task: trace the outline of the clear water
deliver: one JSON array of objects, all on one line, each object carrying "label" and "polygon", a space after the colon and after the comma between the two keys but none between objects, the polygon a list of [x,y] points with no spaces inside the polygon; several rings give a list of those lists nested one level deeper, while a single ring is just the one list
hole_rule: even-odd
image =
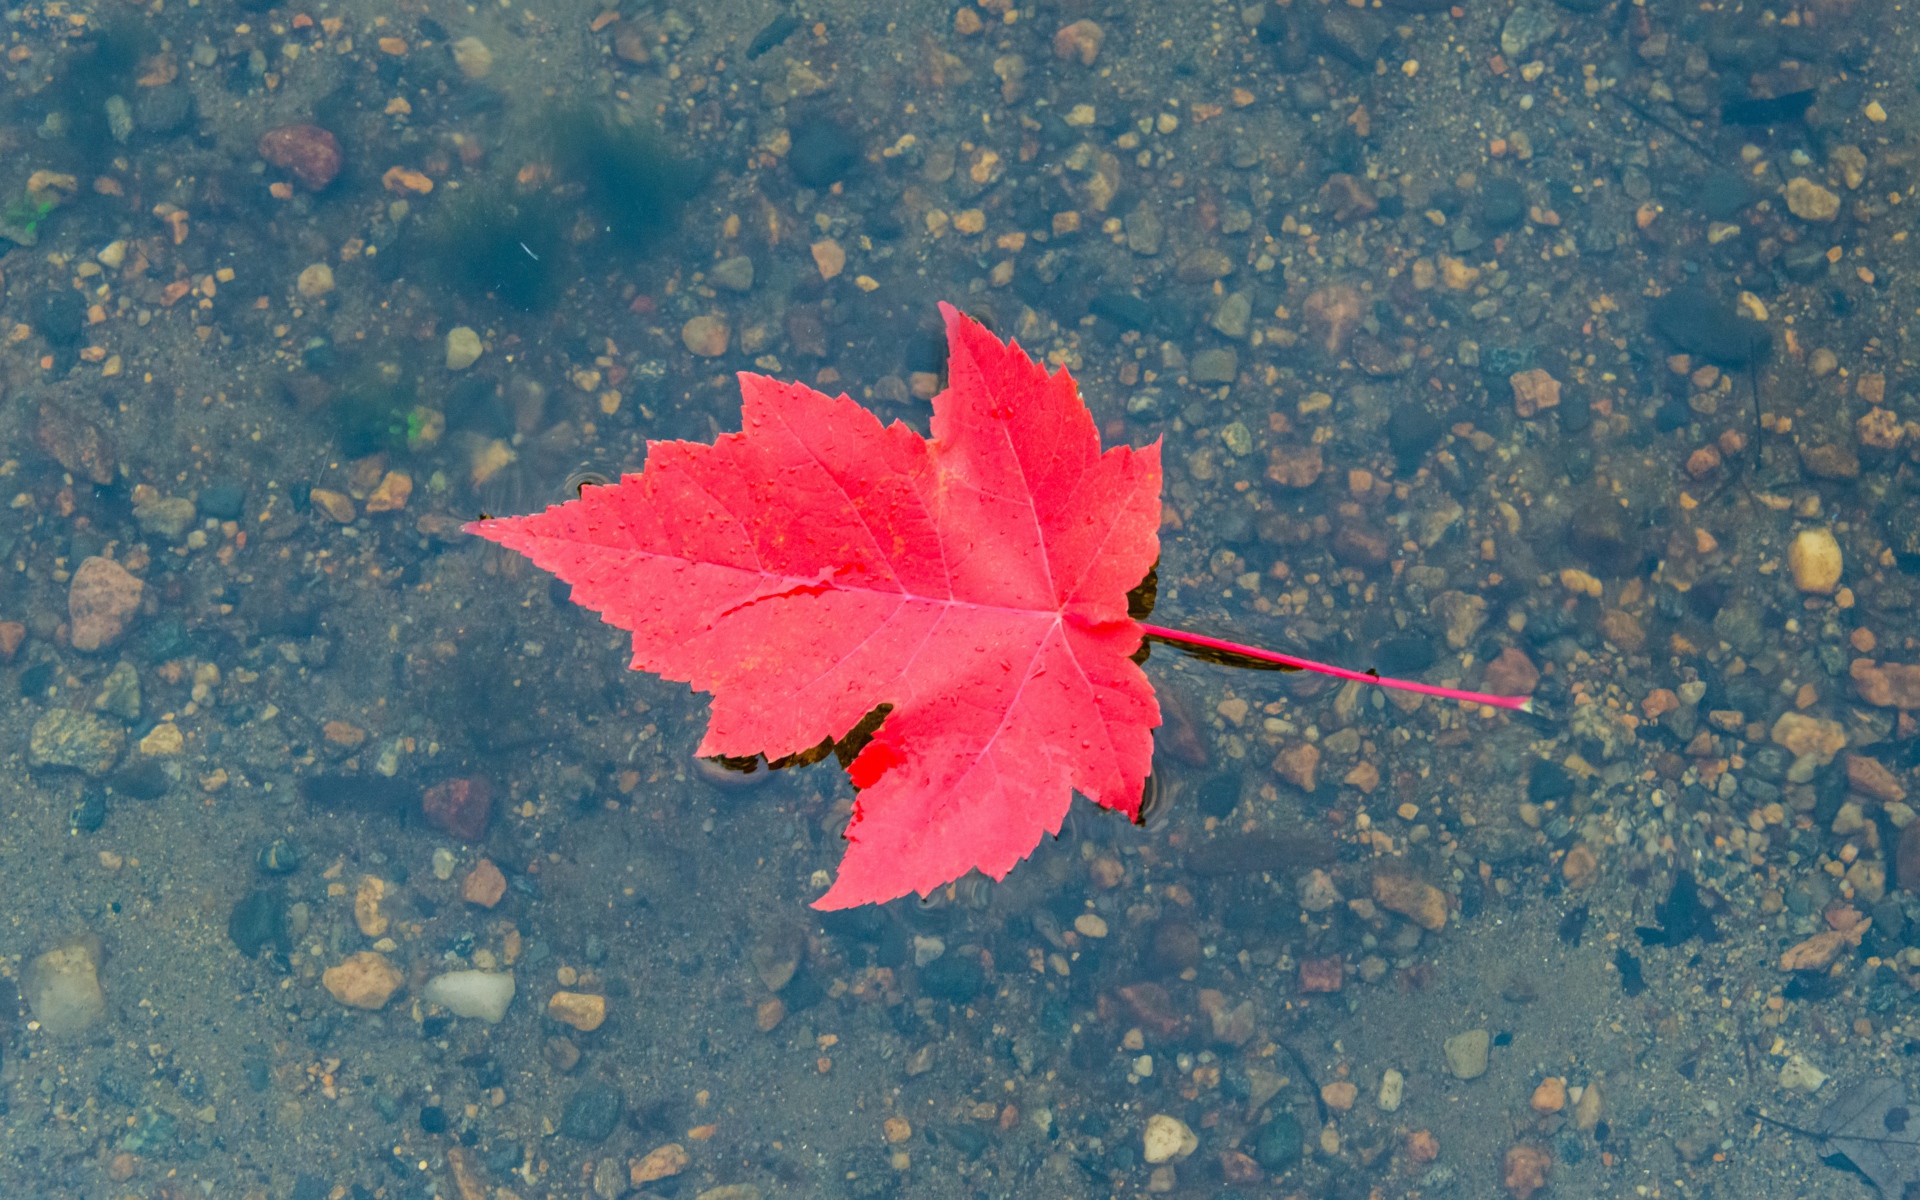
[{"label": "clear water", "polygon": [[[1648,3],[920,6],[292,6],[156,3],[10,8],[0,133],[0,378],[9,505],[0,521],[1,732],[15,755],[0,833],[4,968],[20,997],[0,1036],[0,1194],[27,1197],[745,1197],[1869,1195],[1794,1132],[1858,1082],[1896,1074],[1912,1041],[1910,719],[1912,636],[1914,394],[1905,321],[1913,27],[1896,8],[1831,0],[1792,10]],[[1167,473],[1156,620],[1382,673],[1472,688],[1533,688],[1541,720],[1155,654],[1146,666],[1166,712],[1143,826],[1078,800],[1064,830],[1000,882],[972,875],[926,897],[824,916],[808,908],[836,867],[853,792],[837,763],[742,776],[694,759],[705,700],[626,667],[627,644],[527,562],[459,532],[472,517],[529,512],[644,464],[647,442],[737,429],[737,370],[805,381],[923,430],[944,367],[935,302],[948,299],[1076,378],[1108,442],[1162,443]]]}]

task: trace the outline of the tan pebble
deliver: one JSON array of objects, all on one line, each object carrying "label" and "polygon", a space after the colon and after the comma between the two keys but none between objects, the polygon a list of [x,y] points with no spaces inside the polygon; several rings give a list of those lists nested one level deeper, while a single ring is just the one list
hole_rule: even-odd
[{"label": "tan pebble", "polygon": [[1553,1163],[1552,1155],[1544,1146],[1530,1144],[1512,1146],[1506,1153],[1503,1160],[1502,1181],[1504,1189],[1517,1200],[1529,1200],[1544,1189]]},{"label": "tan pebble", "polygon": [[1426,929],[1437,932],[1445,926],[1448,913],[1447,897],[1439,889],[1413,876],[1384,870],[1373,878],[1373,900],[1382,907],[1406,917]]},{"label": "tan pebble", "polygon": [[910,1123],[907,1119],[896,1115],[887,1118],[883,1124],[883,1130],[886,1141],[891,1144],[901,1144],[906,1142],[910,1139],[912,1131]]},{"label": "tan pebble", "polygon": [[336,719],[325,722],[322,727],[323,735],[328,743],[351,749],[358,746],[364,742],[366,735],[364,730],[345,721]]},{"label": "tan pebble", "polygon": [[690,1155],[680,1143],[669,1143],[656,1148],[640,1159],[635,1161],[630,1170],[630,1182],[636,1186],[677,1175],[687,1169],[691,1162]]},{"label": "tan pebble", "polygon": [[954,25],[955,32],[962,36],[970,36],[978,34],[983,30],[984,24],[978,12],[970,7],[963,7],[955,14]]},{"label": "tan pebble", "polygon": [[1108,934],[1108,926],[1104,919],[1093,913],[1081,913],[1075,917],[1073,924],[1076,931],[1083,936],[1094,939],[1105,938]]},{"label": "tan pebble", "polygon": [[329,293],[335,288],[334,279],[330,266],[324,263],[314,263],[302,270],[297,278],[296,287],[299,294],[309,299],[316,299]]},{"label": "tan pebble", "polygon": [[353,1007],[374,1010],[382,1008],[403,982],[403,973],[381,954],[373,951],[361,951],[323,973],[322,982],[327,991],[340,1003]]},{"label": "tan pebble", "polygon": [[1842,552],[1832,532],[1824,527],[1801,530],[1789,547],[1789,566],[1796,588],[1804,593],[1827,595],[1833,592],[1842,574]]},{"label": "tan pebble", "polygon": [[350,524],[356,519],[357,515],[351,498],[341,493],[327,489],[311,489],[309,497],[311,503],[318,508],[328,517],[337,523],[344,525]]},{"label": "tan pebble", "polygon": [[184,737],[176,723],[168,721],[157,724],[138,744],[142,754],[151,757],[169,756],[181,754],[184,748]]},{"label": "tan pebble", "polygon": [[1823,222],[1832,221],[1839,211],[1839,196],[1803,177],[1796,177],[1789,181],[1786,190],[1787,206],[1794,215],[1808,221]]},{"label": "tan pebble", "polygon": [[756,1027],[762,1032],[769,1032],[778,1026],[784,1018],[786,1010],[783,1002],[778,996],[765,998],[756,1006],[755,1021]]},{"label": "tan pebble", "polygon": [[500,869],[489,859],[482,858],[467,875],[461,885],[462,898],[465,902],[491,909],[501,900],[506,889],[506,881]]},{"label": "tan pebble", "polygon": [[353,908],[356,923],[362,933],[369,938],[378,938],[386,932],[391,921],[381,908],[381,903],[387,893],[387,885],[383,879],[370,875],[362,876],[356,891]]},{"label": "tan pebble", "polygon": [[1823,970],[1832,965],[1846,941],[1846,935],[1836,931],[1830,930],[1815,935],[1794,945],[1782,954],[1779,964],[1782,971],[1808,971]]},{"label": "tan pebble", "polygon": [[1565,1079],[1560,1077],[1548,1077],[1537,1086],[1530,1099],[1530,1105],[1534,1111],[1544,1114],[1557,1113],[1563,1109],[1567,1101],[1567,1088]]},{"label": "tan pebble", "polygon": [[455,41],[451,47],[456,64],[466,78],[472,80],[484,79],[489,73],[493,64],[493,53],[478,37],[468,36]]},{"label": "tan pebble", "polygon": [[548,1014],[556,1020],[584,1032],[595,1030],[604,1022],[606,1015],[605,997],[595,994],[558,991],[549,999]]},{"label": "tan pebble", "polygon": [[398,511],[405,508],[413,486],[411,478],[403,472],[389,471],[366,501],[366,512],[373,513]]},{"label": "tan pebble", "polygon": [[1054,35],[1053,48],[1055,56],[1061,59],[1077,59],[1084,65],[1090,65],[1095,61],[1104,39],[1104,29],[1092,20],[1082,19],[1064,26]]},{"label": "tan pebble", "polygon": [[725,317],[717,315],[701,315],[688,320],[682,328],[682,341],[686,348],[694,354],[703,357],[718,357],[726,352],[730,336],[730,327]]},{"label": "tan pebble", "polygon": [[1094,859],[1089,865],[1089,873],[1094,883],[1102,889],[1111,889],[1120,885],[1125,880],[1125,866],[1116,859],[1102,857]]},{"label": "tan pebble", "polygon": [[1186,1157],[1199,1147],[1197,1135],[1182,1121],[1167,1114],[1155,1114],[1148,1119],[1143,1138],[1143,1156],[1148,1164],[1159,1164]]},{"label": "tan pebble", "polygon": [[1544,370],[1535,368],[1511,375],[1509,381],[1513,396],[1516,414],[1523,418],[1530,418],[1546,408],[1558,407],[1562,385]]},{"label": "tan pebble", "polygon": [[846,261],[846,252],[834,239],[826,239],[811,245],[811,253],[821,277],[829,280],[835,278],[843,271]]},{"label": "tan pebble", "polygon": [[1326,1084],[1321,1089],[1321,1098],[1329,1107],[1341,1112],[1349,1111],[1357,1100],[1358,1088],[1353,1082],[1344,1080]]}]

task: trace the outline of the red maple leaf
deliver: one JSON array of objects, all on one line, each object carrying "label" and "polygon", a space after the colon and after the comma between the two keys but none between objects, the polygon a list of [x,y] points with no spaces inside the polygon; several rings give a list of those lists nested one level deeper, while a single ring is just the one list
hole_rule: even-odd
[{"label": "red maple leaf", "polygon": [[1160,506],[1159,445],[1101,451],[1096,426],[1066,370],[1050,375],[1019,350],[945,304],[951,385],[934,400],[930,440],[879,419],[850,399],[742,373],[742,432],[703,443],[652,442],[643,471],[542,513],[469,525],[573,585],[572,599],[632,634],[632,665],[712,694],[711,719],[698,755],[786,757],[845,736],[881,705],[891,710],[848,769],[859,792],[837,881],[814,905],[828,910],[929,892],[975,868],[998,880],[1062,824],[1074,792],[1133,817],[1150,765],[1158,707],[1148,679],[1132,660],[1144,628],[1127,615],[1127,594],[1157,561]]}]

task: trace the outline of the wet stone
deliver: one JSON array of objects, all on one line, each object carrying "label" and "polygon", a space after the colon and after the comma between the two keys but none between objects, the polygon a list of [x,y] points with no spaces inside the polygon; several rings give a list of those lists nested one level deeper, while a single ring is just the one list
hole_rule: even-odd
[{"label": "wet stone", "polygon": [[1486,181],[1481,190],[1481,222],[1487,230],[1496,233],[1503,232],[1520,224],[1527,214],[1527,196],[1524,188],[1517,180],[1507,176],[1496,176]]},{"label": "wet stone", "polygon": [[1730,305],[1700,288],[1682,286],[1654,303],[1652,325],[1679,350],[1702,360],[1724,367],[1743,367],[1764,355],[1770,339],[1764,327],[1737,314]]},{"label": "wet stone", "polygon": [[71,627],[70,641],[76,651],[93,652],[113,644],[124,634],[127,623],[138,609],[145,584],[112,560],[96,556],[87,558],[74,573],[69,589],[68,604]]},{"label": "wet stone", "polygon": [[142,532],[172,540],[182,537],[193,524],[197,515],[192,501],[181,497],[153,498],[145,503],[136,503],[133,514]]},{"label": "wet stone", "polygon": [[751,290],[756,275],[753,260],[745,255],[735,255],[722,260],[714,266],[709,277],[715,286],[731,291],[744,293]]},{"label": "wet stone", "polygon": [[1549,6],[1522,5],[1514,10],[1504,23],[1500,37],[1501,52],[1511,61],[1518,61],[1522,55],[1557,32],[1559,19]]},{"label": "wet stone", "polygon": [[141,689],[137,672],[131,663],[121,662],[116,665],[103,682],[93,701],[93,710],[131,721],[137,720],[141,712]]},{"label": "wet stone", "polygon": [[1143,256],[1153,256],[1160,252],[1164,231],[1164,227],[1158,216],[1148,207],[1142,204],[1124,218],[1124,229],[1129,249]]},{"label": "wet stone", "polygon": [[41,716],[32,727],[29,738],[29,761],[32,766],[70,768],[97,777],[108,774],[124,749],[127,735],[123,728],[90,713],[77,713],[63,709],[55,709]]},{"label": "wet stone", "polygon": [[228,937],[245,957],[253,958],[270,945],[286,953],[291,946],[286,927],[286,903],[284,895],[277,890],[261,889],[251,893],[237,904],[231,913],[228,924]]},{"label": "wet stone", "polygon": [[824,189],[848,176],[859,163],[861,151],[859,141],[844,128],[828,120],[818,119],[805,122],[793,129],[787,162],[796,179],[807,187]]},{"label": "wet stone", "polygon": [[198,505],[202,513],[209,517],[221,520],[239,520],[244,514],[246,490],[238,485],[222,483],[210,486],[201,492],[198,499]]},{"label": "wet stone", "polygon": [[1224,278],[1232,273],[1234,266],[1233,260],[1218,248],[1206,247],[1197,250],[1182,258],[1176,269],[1176,278],[1183,284],[1201,284]]},{"label": "wet stone", "polygon": [[1328,7],[1321,17],[1321,35],[1326,44],[1340,57],[1358,67],[1371,68],[1391,29],[1386,21],[1367,10],[1338,5]]},{"label": "wet stone", "polygon": [[1271,1171],[1285,1170],[1301,1160],[1305,1145],[1304,1131],[1297,1117],[1289,1111],[1281,1111],[1257,1131],[1254,1156],[1262,1166]]},{"label": "wet stone", "polygon": [[422,796],[422,811],[428,823],[437,829],[468,842],[478,842],[485,837],[491,816],[491,790],[485,778],[463,777],[446,781],[427,789]]},{"label": "wet stone", "polygon": [[1224,336],[1240,340],[1247,336],[1251,312],[1251,302],[1246,294],[1236,292],[1225,297],[1210,320],[1211,327]]},{"label": "wet stone", "polygon": [[1189,378],[1196,383],[1231,383],[1238,376],[1238,354],[1233,348],[1210,348],[1194,355],[1189,364]]},{"label": "wet stone", "polygon": [[61,1036],[83,1032],[105,1015],[105,997],[98,977],[103,952],[99,938],[85,933],[49,949],[27,963],[21,973],[20,990],[32,1014],[46,1033]]},{"label": "wet stone", "polygon": [[579,1141],[597,1143],[605,1140],[617,1126],[624,1108],[623,1094],[616,1088],[592,1084],[580,1087],[567,1102],[559,1126],[562,1135]]},{"label": "wet stone", "polygon": [[1486,1073],[1491,1042],[1489,1033],[1484,1029],[1475,1029],[1447,1038],[1443,1047],[1448,1069],[1457,1078],[1469,1081]]}]

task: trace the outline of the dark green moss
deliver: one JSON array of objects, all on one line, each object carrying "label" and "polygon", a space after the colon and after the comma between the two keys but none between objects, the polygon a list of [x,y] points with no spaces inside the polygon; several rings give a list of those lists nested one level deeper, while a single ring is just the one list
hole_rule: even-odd
[{"label": "dark green moss", "polygon": [[657,247],[674,226],[681,206],[704,186],[706,173],[700,165],[677,157],[658,132],[648,127],[626,124],[596,109],[578,107],[555,110],[541,123],[559,182],[580,192],[594,219],[596,230],[609,235],[631,251],[644,254]]},{"label": "dark green moss", "polygon": [[372,362],[354,371],[326,412],[344,456],[358,458],[381,451],[398,452],[407,449],[410,415],[415,403],[413,381],[396,363]]},{"label": "dark green moss", "polygon": [[488,297],[521,311],[539,311],[551,305],[569,255],[564,235],[564,217],[557,203],[544,192],[524,193],[505,183],[480,183],[450,194],[421,235],[410,240],[409,257],[441,284],[476,297]]}]

